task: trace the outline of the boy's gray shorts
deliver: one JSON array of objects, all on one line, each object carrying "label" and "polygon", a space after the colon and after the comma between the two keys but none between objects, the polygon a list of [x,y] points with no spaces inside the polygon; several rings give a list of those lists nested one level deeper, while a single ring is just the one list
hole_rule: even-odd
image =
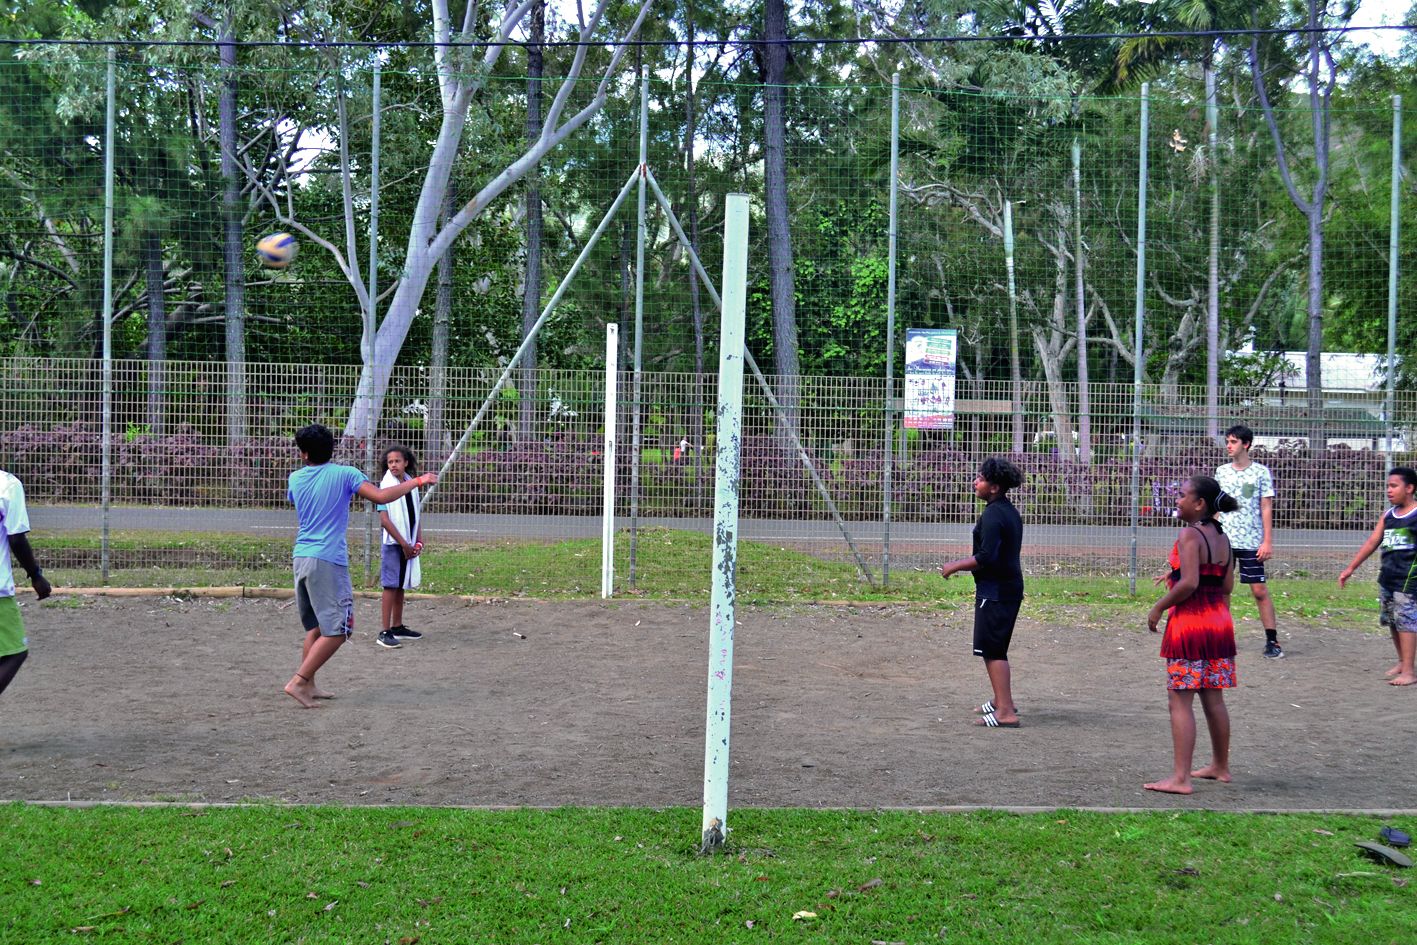
[{"label": "boy's gray shorts", "polygon": [[354,599],[348,568],[315,557],[294,557],[293,562],[296,600],[303,626],[307,632],[318,628],[323,636],[352,636],[354,628]]}]

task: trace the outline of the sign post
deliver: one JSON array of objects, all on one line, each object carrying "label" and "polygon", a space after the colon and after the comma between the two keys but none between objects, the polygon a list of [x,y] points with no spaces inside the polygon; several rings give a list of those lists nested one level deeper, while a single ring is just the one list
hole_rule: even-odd
[{"label": "sign post", "polygon": [[906,361],[904,427],[908,429],[953,429],[955,417],[956,372],[958,337],[956,329],[908,329],[906,333]]}]

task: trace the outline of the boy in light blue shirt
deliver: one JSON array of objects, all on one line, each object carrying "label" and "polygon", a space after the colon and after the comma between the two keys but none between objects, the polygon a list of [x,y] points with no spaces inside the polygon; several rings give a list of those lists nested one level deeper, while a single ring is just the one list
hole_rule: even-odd
[{"label": "boy in light blue shirt", "polygon": [[389,504],[417,487],[437,483],[437,474],[427,473],[386,488],[375,487],[357,468],[330,463],[336,441],[331,431],[319,423],[299,429],[294,440],[306,465],[289,476],[287,497],[296,508],[298,531],[293,552],[295,595],[305,633],[300,667],[283,690],[305,708],[317,708],[317,700],[333,695],[315,685],[315,674],[354,631],[353,587],[349,575],[346,537],[351,499],[356,495],[378,504]]}]

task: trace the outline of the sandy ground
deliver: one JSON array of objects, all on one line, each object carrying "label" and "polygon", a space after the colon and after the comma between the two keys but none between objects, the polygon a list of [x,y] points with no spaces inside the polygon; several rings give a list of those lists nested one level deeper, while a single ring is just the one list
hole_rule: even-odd
[{"label": "sandy ground", "polygon": [[[0,798],[31,800],[254,800],[339,803],[698,806],[702,801],[708,614],[705,607],[657,603],[411,602],[406,620],[427,638],[392,651],[374,645],[378,602],[360,601],[357,634],[320,673],[320,683],[340,696],[317,710],[303,710],[280,690],[297,664],[301,632],[292,603],[271,600],[59,599],[41,605],[21,597],[33,652],[0,704]],[[1262,637],[1252,619],[1241,627],[1240,687],[1228,696],[1234,724],[1234,784],[1202,783],[1191,799],[1157,796],[1139,786],[1169,771],[1170,745],[1158,638],[1145,633],[1142,604],[1131,627],[1057,626],[1021,619],[1011,656],[1024,726],[1010,731],[972,728],[970,710],[989,694],[981,664],[969,654],[969,600],[961,594],[947,612],[884,607],[740,608],[736,638],[730,803],[751,806],[888,806],[997,805],[1202,807],[1218,809],[1417,808],[1411,754],[1417,743],[1417,687],[1391,688],[1381,680],[1394,655],[1388,638],[1371,631],[1291,628],[1280,633],[1290,657],[1278,662],[1258,658]],[[1209,750],[1202,722],[1198,760]]]}]

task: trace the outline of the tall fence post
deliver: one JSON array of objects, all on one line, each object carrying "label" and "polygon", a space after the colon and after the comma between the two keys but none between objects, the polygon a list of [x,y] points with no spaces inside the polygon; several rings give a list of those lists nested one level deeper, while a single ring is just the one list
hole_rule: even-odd
[{"label": "tall fence post", "polygon": [[1134,374],[1131,496],[1131,520],[1129,582],[1130,594],[1135,595],[1137,590],[1139,517],[1140,513],[1142,426],[1143,340],[1145,302],[1147,197],[1148,183],[1149,82],[1141,86],[1140,111],[1137,244],[1137,261],[1135,291]]},{"label": "tall fence post", "polygon": [[1017,295],[1015,275],[1014,235],[1012,217],[1012,201],[1006,200],[1004,204],[1003,231],[1009,312],[1010,381],[1012,410],[1012,446],[1014,454],[1021,454],[1024,449],[1024,424],[1021,371],[1017,313]]},{"label": "tall fence post", "polygon": [[1208,222],[1206,353],[1206,436],[1220,447],[1224,442],[1219,433],[1219,295],[1220,209],[1218,130],[1219,113],[1216,89],[1216,75],[1213,63],[1206,66],[1205,73],[1207,155],[1210,213]]},{"label": "tall fence post", "polygon": [[727,198],[725,218],[718,401],[717,406],[715,508],[705,742],[704,787],[701,852],[720,850],[726,839],[730,724],[736,591],[736,550],[740,489],[741,441],[745,344],[746,281],[749,220],[749,200],[746,194],[730,194]]},{"label": "tall fence post", "polygon": [[608,323],[606,327],[606,350],[604,414],[602,515],[602,564],[601,599],[608,599],[613,595],[614,577],[614,512],[615,502],[617,415],[618,405],[617,388],[619,361],[618,323]]},{"label": "tall fence post", "polygon": [[637,579],[637,551],[640,469],[642,450],[642,353],[644,301],[644,268],[647,233],[646,229],[648,110],[648,74],[641,78],[640,99],[640,134],[639,143],[635,303],[635,322],[632,409],[629,582],[634,589]]},{"label": "tall fence post", "polygon": [[899,131],[900,77],[897,71],[892,80],[888,247],[886,365],[884,391],[884,442],[882,458],[883,508],[882,585],[888,588],[890,580],[890,538],[892,511],[892,476],[895,414],[893,400],[895,387],[894,377],[895,318],[897,283]]},{"label": "tall fence post", "polygon": [[1401,95],[1392,95],[1393,116],[1390,215],[1388,299],[1387,318],[1387,366],[1385,415],[1387,446],[1389,457],[1394,452],[1395,394],[1398,291],[1399,279],[1400,192],[1401,180]]},{"label": "tall fence post", "polygon": [[[377,326],[378,268],[377,260],[379,223],[380,161],[381,137],[381,66],[376,63],[373,71],[371,100],[372,118],[371,136],[369,252],[368,259],[368,304],[364,313],[364,354],[366,363],[373,369]],[[372,503],[365,503],[365,585],[372,583],[373,565],[374,509]],[[370,410],[366,432],[365,467],[371,478],[382,477],[374,462],[376,429],[374,411]],[[355,261],[351,259],[351,268],[358,270]]]},{"label": "tall fence post", "polygon": [[101,573],[103,585],[107,585],[110,577],[110,519],[112,492],[113,398],[112,329],[114,299],[113,282],[114,202],[116,131],[116,48],[109,45],[107,52],[105,138],[104,147],[104,208],[102,330],[101,483]]}]

